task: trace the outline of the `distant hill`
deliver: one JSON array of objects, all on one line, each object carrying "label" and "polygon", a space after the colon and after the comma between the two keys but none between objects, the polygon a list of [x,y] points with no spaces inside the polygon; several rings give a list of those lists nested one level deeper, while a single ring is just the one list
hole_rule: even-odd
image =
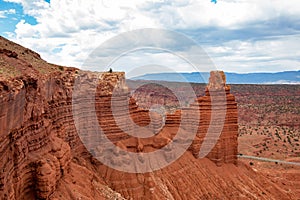
[{"label": "distant hill", "polygon": [[[289,71],[273,73],[249,73],[245,74],[231,73],[227,72],[226,75],[227,83],[236,84],[300,84],[300,70],[298,71]],[[130,79],[134,80],[156,80],[176,82],[185,82],[204,83],[208,82],[209,72],[194,72],[190,73],[163,73],[147,74]]]}]

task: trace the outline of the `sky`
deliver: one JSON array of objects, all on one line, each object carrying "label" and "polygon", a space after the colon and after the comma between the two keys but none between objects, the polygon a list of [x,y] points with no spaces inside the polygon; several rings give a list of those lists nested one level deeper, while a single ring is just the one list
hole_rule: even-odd
[{"label": "sky", "polygon": [[[245,73],[254,72],[271,72],[300,70],[300,0],[212,0],[132,0],[128,1],[122,0],[13,0],[0,0],[0,35],[31,49],[39,53],[43,59],[49,62],[62,65],[94,70],[103,69],[102,62],[96,59],[94,63],[87,62],[91,55],[95,56],[96,49],[104,55],[115,61],[109,66],[114,69],[128,72],[135,71],[140,75],[144,73],[167,71],[190,72],[199,70],[194,68],[178,55],[186,55],[193,52],[196,44],[205,52],[211,61],[212,68],[229,72]],[[162,33],[150,38],[137,36],[130,39],[117,40],[118,36],[148,28],[173,32],[174,36],[181,35],[194,42],[192,46],[187,40],[180,40],[174,37],[167,37]],[[153,40],[165,49],[140,49],[131,51],[127,47],[130,42],[136,43],[137,40]],[[108,41],[114,48],[125,52],[120,58],[114,51],[103,49]],[[145,66],[141,70],[134,70],[138,66]],[[150,71],[144,70],[146,65]],[[181,54],[184,48],[185,54]],[[161,68],[156,66],[166,66]]]}]

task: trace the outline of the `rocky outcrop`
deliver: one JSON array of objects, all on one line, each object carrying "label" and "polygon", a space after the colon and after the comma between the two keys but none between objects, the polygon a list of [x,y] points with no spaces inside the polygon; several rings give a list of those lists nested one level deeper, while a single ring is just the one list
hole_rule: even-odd
[{"label": "rocky outcrop", "polygon": [[[286,199],[293,198],[292,194],[284,193],[281,188],[253,171],[244,165],[236,162],[235,152],[236,146],[236,103],[220,73],[212,73],[212,77],[205,96],[199,98],[189,107],[164,116],[159,112],[140,109],[134,99],[130,97],[130,92],[126,85],[124,72],[100,73],[84,72],[76,69],[47,64],[34,52],[0,38],[0,49],[7,49],[0,56],[1,69],[0,76],[0,199],[166,199],[228,199],[237,198],[256,199]],[[147,163],[146,153],[154,152],[167,146],[160,159],[153,160],[154,170],[143,173],[131,173],[115,169],[106,164],[125,166],[132,161],[127,155],[131,152],[138,153],[137,160],[142,163]],[[103,141],[99,135],[91,134],[95,127],[99,127],[111,143],[127,152],[115,151],[99,141]],[[168,146],[172,141],[182,145],[191,144],[184,153],[175,159],[172,145]],[[210,124],[215,131],[217,124],[226,125],[220,132],[220,137],[206,137]],[[210,144],[216,143],[205,158],[201,158],[201,148],[206,140]],[[158,169],[154,168],[160,161],[173,162],[169,166]],[[83,92],[77,93],[76,80],[82,80]],[[215,110],[219,118],[224,113],[224,124],[214,120]],[[104,155],[109,155],[103,163],[96,159]],[[191,131],[196,135],[189,138]],[[141,134],[150,137],[140,138]],[[183,134],[176,138],[177,133]]]},{"label": "rocky outcrop", "polygon": [[[4,143],[0,146],[4,149],[1,154],[3,162],[1,169],[6,172],[14,171],[18,173],[13,176],[8,173],[1,174],[2,187],[4,198],[25,197],[31,195],[46,200],[54,191],[59,181],[67,171],[72,156],[82,154],[78,150],[80,143],[72,116],[72,91],[76,70],[70,70],[63,73],[52,74],[48,79],[27,76],[21,79],[16,79],[8,83],[7,88],[15,88],[15,91],[3,89],[2,94],[7,94],[2,98],[1,121],[2,136]],[[101,77],[96,85],[95,110],[97,114],[98,123],[110,141],[127,151],[136,152],[151,152],[166,146],[174,137],[179,129],[187,131],[194,127],[192,121],[187,125],[180,127],[181,114],[192,109],[179,111],[167,116],[165,121],[166,125],[163,129],[162,116],[158,113],[139,109],[134,99],[130,98],[130,93],[126,86],[124,73],[103,73],[95,75]],[[234,132],[223,132],[213,153],[209,154],[209,158],[219,164],[225,162],[237,163],[234,159],[227,159],[234,154],[234,149],[230,155],[216,153],[226,146],[229,148],[236,145],[233,140],[231,146],[224,143],[230,139],[235,139]],[[200,125],[194,142],[190,149],[196,157],[204,137],[203,131],[208,123],[201,123],[209,116],[205,110],[200,121]],[[151,191],[155,184],[148,179],[136,185],[140,189],[128,196],[139,198],[147,193],[151,196]],[[204,97],[197,100],[200,106],[195,104],[193,109],[208,110],[210,101],[202,101]],[[83,77],[92,82],[95,78],[93,74],[87,72]],[[89,105],[86,94],[82,93],[80,98],[84,98],[84,103]],[[172,154],[166,153],[164,157],[167,162],[172,158]],[[153,134],[150,138],[137,138],[143,134]],[[110,186],[116,189],[122,193],[112,179]],[[88,140],[98,142],[90,134],[86,134]],[[136,180],[135,175],[129,175],[131,180]],[[19,117],[15,117],[14,113],[22,113]],[[196,116],[190,115],[189,119],[193,120]],[[121,162],[113,159],[109,162]],[[23,183],[28,183],[25,189]],[[184,138],[178,138],[184,142]],[[235,121],[231,122],[236,125]]]},{"label": "rocky outcrop", "polygon": [[201,149],[207,157],[218,165],[225,163],[237,163],[237,156],[238,122],[237,103],[235,102],[235,98],[230,92],[230,86],[226,85],[226,78],[224,72],[214,71],[210,73],[209,82],[205,92],[205,96],[198,98],[191,107],[193,108],[199,106],[200,112],[200,121],[195,141],[193,142],[192,149],[193,154],[197,157],[201,156]]},{"label": "rocky outcrop", "polygon": [[[2,198],[6,199],[25,198],[34,197],[45,199],[53,192],[56,186],[57,182],[68,168],[68,164],[71,159],[71,150],[70,146],[73,141],[70,141],[73,137],[66,137],[67,131],[60,135],[59,134],[67,126],[66,119],[62,120],[65,114],[63,111],[68,109],[66,98],[68,91],[64,88],[58,89],[56,80],[53,78],[47,80],[36,77],[25,76],[6,82],[2,82],[3,88],[1,92],[0,125],[1,123],[1,152],[0,156],[1,162],[0,167],[2,171],[0,178],[0,182]],[[57,105],[60,112],[55,112]],[[65,124],[57,127],[57,123]],[[7,92],[4,88],[10,88]],[[73,128],[73,134],[77,133]],[[70,113],[67,114],[71,117]]]},{"label": "rocky outcrop", "polygon": [[[260,188],[264,188],[264,184],[269,184],[273,186],[267,191],[263,191],[271,198],[273,194],[281,195],[280,189],[270,183],[265,183],[254,182],[248,189],[255,194],[251,196],[243,190],[240,180],[252,181],[263,178],[252,172],[246,176],[242,174],[250,170],[242,166],[238,167],[230,164],[224,165],[219,170],[208,158],[198,159],[189,152],[184,153],[181,158],[169,166],[151,173],[128,173],[119,171],[106,166],[90,156],[80,143],[72,116],[72,89],[77,70],[72,70],[53,74],[47,78],[41,78],[31,77],[2,82],[9,90],[2,89],[1,118],[1,161],[1,186],[0,191],[1,199],[62,199],[86,198],[95,199],[116,198],[137,199],[182,199],[199,197],[204,198],[224,198],[224,192],[233,198],[242,195],[246,198],[263,198]],[[180,123],[180,117],[184,111],[178,111],[166,117],[166,124],[163,129],[159,130],[161,116],[157,113],[152,116],[153,125],[148,127],[152,113],[137,108],[135,101],[129,97],[128,90],[122,82],[125,78],[123,73],[104,74],[105,78],[99,84],[96,98],[96,109],[98,114],[99,124],[106,132],[109,139],[119,146],[129,151],[138,152],[150,152],[161,148],[170,142],[179,128],[176,124]],[[148,139],[141,139],[125,134],[122,130],[114,128],[115,122],[110,121],[113,117],[110,109],[105,110],[112,98],[122,104],[121,99],[126,99],[129,107],[131,119],[142,127],[147,127],[150,133],[158,131],[157,135]],[[111,85],[116,78],[120,84],[115,95],[107,89],[118,84]],[[219,144],[227,140],[225,133],[220,138]],[[198,141],[196,138],[194,143],[190,148],[192,153]],[[231,170],[238,171],[238,175],[231,175]],[[88,185],[87,193],[81,186]],[[164,158],[169,159],[171,155],[166,154]],[[209,182],[201,183],[209,177]],[[209,157],[216,163],[228,161],[216,161]],[[113,193],[110,188],[120,193]],[[24,113],[21,115],[15,115],[15,113]],[[108,190],[103,186],[108,185]],[[218,187],[221,182],[222,188]]]},{"label": "rocky outcrop", "polygon": [[0,54],[3,54],[9,57],[16,58],[18,57],[18,54],[15,52],[5,49],[0,49]]}]

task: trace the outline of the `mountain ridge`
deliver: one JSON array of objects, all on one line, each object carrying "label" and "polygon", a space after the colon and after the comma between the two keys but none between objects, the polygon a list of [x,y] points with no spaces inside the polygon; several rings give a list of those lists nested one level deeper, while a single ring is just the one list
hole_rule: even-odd
[{"label": "mountain ridge", "polygon": [[[300,84],[300,70],[296,71],[272,72],[265,72],[245,73],[245,74],[229,72],[225,72],[227,79],[227,83],[232,84]],[[131,80],[153,80],[162,81],[179,82],[208,83],[209,72],[196,72],[170,73],[166,73],[159,73],[147,74],[131,78]]]}]

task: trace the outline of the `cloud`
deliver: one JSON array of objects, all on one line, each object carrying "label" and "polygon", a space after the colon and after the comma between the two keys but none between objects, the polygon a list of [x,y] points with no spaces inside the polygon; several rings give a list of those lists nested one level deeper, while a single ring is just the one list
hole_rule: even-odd
[{"label": "cloud", "polygon": [[14,9],[11,9],[7,10],[1,10],[0,13],[0,18],[7,18],[7,15],[14,14],[16,14],[16,10]]},{"label": "cloud", "polygon": [[294,70],[298,70],[300,65],[300,52],[299,48],[300,40],[300,35],[292,35],[290,36],[274,37],[263,40],[251,41],[238,41],[238,40],[226,42],[221,46],[211,47],[207,47],[206,49],[209,55],[214,58],[215,64],[220,67],[227,71],[238,72],[247,72],[251,70],[264,72],[265,71],[273,72],[280,71]]},{"label": "cloud", "polygon": [[296,85],[300,85],[300,82],[299,81],[295,81],[283,80],[277,80],[279,81],[271,82],[266,82],[262,84],[283,84]]},{"label": "cloud", "polygon": [[[207,0],[200,1],[196,0],[176,0],[172,1],[166,0],[147,0],[143,1],[137,0],[128,1],[118,0],[85,1],[77,0],[72,1],[64,0],[53,0],[49,3],[43,0],[4,0],[8,2],[18,3],[22,5],[24,13],[35,18],[37,23],[33,25],[21,19],[16,26],[15,34],[10,34],[11,39],[37,51],[48,61],[59,64],[80,67],[91,52],[105,41],[121,33],[141,28],[165,28],[180,32],[193,39],[201,45],[219,68],[228,71],[246,72],[257,71],[278,71],[299,69],[300,15],[300,8],[297,0],[290,0],[283,3],[281,0],[225,0],[219,1],[215,4]],[[178,71],[191,70],[179,62],[164,53],[160,52],[152,55],[146,54],[148,58],[144,56],[139,60],[149,61],[154,58],[164,60],[166,64],[176,67]],[[156,38],[158,43],[167,43],[174,52],[193,52],[193,46],[184,43],[172,45],[173,38],[163,36]],[[125,70],[124,66],[134,66],[137,58],[127,57],[127,62],[123,61],[116,67]],[[109,57],[114,53],[107,51]],[[7,16],[0,11],[0,16]]]},{"label": "cloud", "polygon": [[16,3],[21,4],[23,7],[24,14],[27,14],[33,17],[37,17],[41,15],[41,11],[46,9],[49,8],[49,3],[45,2],[47,1],[39,0],[31,0],[33,1],[27,0],[4,0],[5,2]]}]

